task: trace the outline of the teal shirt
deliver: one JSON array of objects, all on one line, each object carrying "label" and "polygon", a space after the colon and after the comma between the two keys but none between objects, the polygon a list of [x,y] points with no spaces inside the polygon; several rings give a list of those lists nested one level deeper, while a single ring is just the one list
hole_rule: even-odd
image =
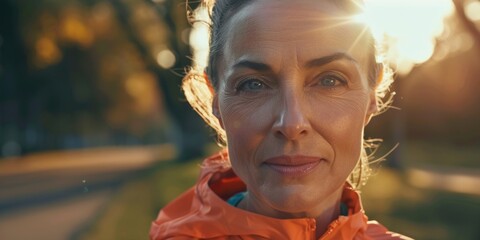
[{"label": "teal shirt", "polygon": [[[247,193],[248,192],[241,192],[234,195],[227,200],[227,203],[235,207],[239,206],[238,205],[244,198]],[[340,214],[343,216],[348,216],[348,206],[344,203],[342,202],[340,205]]]}]

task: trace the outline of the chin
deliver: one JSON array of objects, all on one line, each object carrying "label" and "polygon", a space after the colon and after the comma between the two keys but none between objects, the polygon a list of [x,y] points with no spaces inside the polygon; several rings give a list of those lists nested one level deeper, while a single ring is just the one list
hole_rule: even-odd
[{"label": "chin", "polygon": [[292,189],[292,187],[280,192],[275,193],[268,200],[273,209],[283,213],[284,217],[281,218],[292,218],[307,217],[307,212],[314,208],[316,203],[317,204],[322,201],[311,194],[307,194],[312,192],[302,188]]}]

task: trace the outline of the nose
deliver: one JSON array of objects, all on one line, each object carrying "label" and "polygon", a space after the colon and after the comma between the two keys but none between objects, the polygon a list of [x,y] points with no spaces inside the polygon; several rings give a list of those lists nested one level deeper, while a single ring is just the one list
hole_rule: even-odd
[{"label": "nose", "polygon": [[284,138],[291,141],[299,140],[302,137],[308,134],[311,130],[311,125],[308,119],[307,112],[306,113],[307,106],[301,100],[298,96],[294,96],[285,98],[276,120],[272,128],[275,136]]}]

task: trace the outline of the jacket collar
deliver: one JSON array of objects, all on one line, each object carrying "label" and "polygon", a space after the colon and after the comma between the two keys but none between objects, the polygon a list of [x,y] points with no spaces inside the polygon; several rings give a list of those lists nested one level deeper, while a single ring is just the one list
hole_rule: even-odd
[{"label": "jacket collar", "polygon": [[[312,236],[303,236],[299,238],[300,235],[311,234],[315,235],[315,219],[311,218],[287,219],[280,219],[272,218],[245,211],[230,205],[225,201],[236,193],[246,190],[246,186],[234,173],[229,164],[227,151],[223,151],[218,154],[206,159],[202,165],[203,169],[201,176],[200,182],[197,186],[196,191],[199,202],[206,201],[204,206],[212,206],[207,208],[200,208],[203,216],[214,216],[228,229],[229,234],[238,235],[248,233],[268,238],[274,238],[274,236],[268,235],[264,236],[265,233],[275,233],[279,236],[289,236],[288,239],[312,239]],[[348,216],[341,216],[330,224],[328,230],[320,239],[331,239],[331,237],[342,237],[342,239],[352,239],[355,234],[359,231],[365,231],[368,225],[367,223],[368,219],[364,213],[359,194],[353,188],[349,183],[346,183],[342,195],[342,202],[348,206]]]}]

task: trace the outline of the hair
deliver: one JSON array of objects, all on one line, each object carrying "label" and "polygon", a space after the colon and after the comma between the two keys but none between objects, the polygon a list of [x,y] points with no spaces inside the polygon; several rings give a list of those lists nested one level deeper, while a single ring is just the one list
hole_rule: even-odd
[{"label": "hair", "polygon": [[[196,13],[198,11],[188,11],[188,16],[192,23],[199,22],[207,24],[209,28],[209,54],[207,67],[201,67],[206,64],[194,64],[188,71],[183,80],[182,88],[189,103],[194,109],[217,133],[219,145],[226,146],[226,134],[212,111],[212,103],[215,92],[218,88],[219,83],[217,67],[218,60],[222,57],[222,53],[226,39],[225,28],[228,24],[230,18],[248,4],[255,0],[202,0],[198,9],[202,9],[208,11],[209,15],[209,19],[204,19]],[[370,87],[375,88],[377,105],[379,109],[375,116],[385,111],[391,103],[394,93],[388,94],[390,85],[393,81],[392,72],[388,65],[381,60],[380,49],[373,36],[369,28],[367,28],[366,32],[368,40],[368,69],[367,76]],[[374,155],[381,139],[371,139],[363,141],[363,146],[360,158],[356,166],[348,178],[348,182],[357,188],[365,184],[371,172],[369,165],[370,163],[383,160],[383,157],[374,159]],[[364,6],[362,0],[325,0],[334,4],[340,9],[352,15],[361,13]]]}]

